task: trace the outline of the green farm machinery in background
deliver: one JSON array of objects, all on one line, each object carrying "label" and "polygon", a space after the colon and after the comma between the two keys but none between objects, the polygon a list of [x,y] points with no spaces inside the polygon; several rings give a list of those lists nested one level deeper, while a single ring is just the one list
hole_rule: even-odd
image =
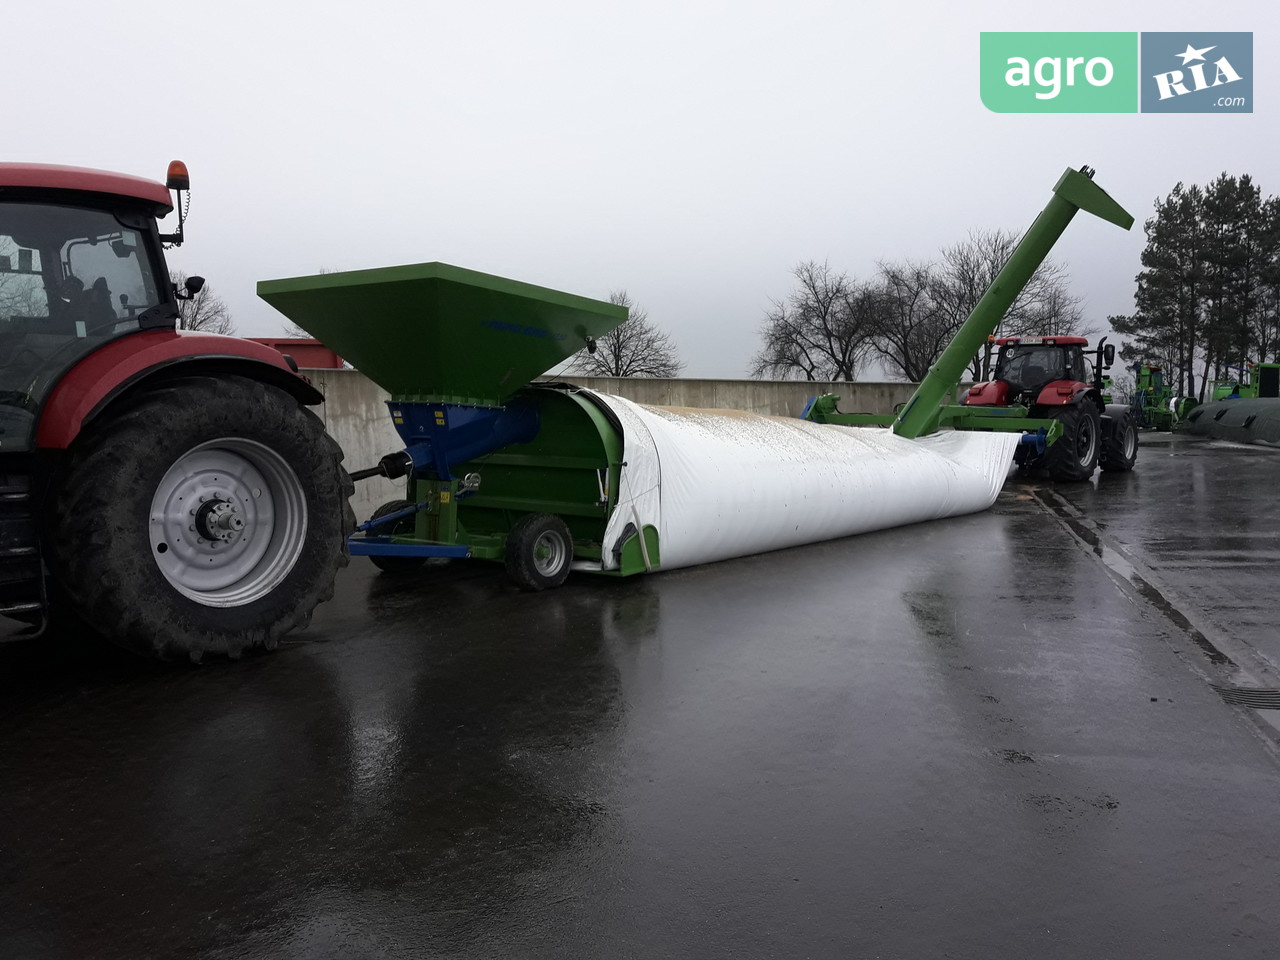
[{"label": "green farm machinery in background", "polygon": [[1195,398],[1177,395],[1173,385],[1167,380],[1162,366],[1136,362],[1131,368],[1134,375],[1134,390],[1130,402],[1134,422],[1141,428],[1162,431],[1172,431],[1184,422],[1190,410],[1198,404]]},{"label": "green farm machinery in background", "polygon": [[1176,420],[1171,404],[1174,398],[1173,387],[1167,382],[1162,366],[1137,363],[1132,368],[1135,377],[1134,392],[1130,402],[1135,422],[1142,428],[1168,431],[1172,429]]},{"label": "green farm machinery in background", "polygon": [[1233,367],[1241,376],[1236,379],[1210,381],[1208,392],[1211,400],[1262,398],[1280,398],[1280,363],[1250,363],[1242,367]]},{"label": "green farm machinery in background", "polygon": [[[1137,363],[1130,368],[1134,375],[1134,391],[1130,403],[1135,422],[1141,427],[1164,431],[1176,430],[1184,426],[1199,403],[1194,397],[1179,396],[1160,365]],[[1226,368],[1239,374],[1236,378],[1211,380],[1205,385],[1206,403],[1239,399],[1280,398],[1280,363],[1248,363],[1243,366]]]},{"label": "green farm machinery in background", "polygon": [[1185,422],[1177,426],[1194,435],[1240,443],[1262,442],[1271,445],[1280,445],[1280,362],[1249,363],[1241,367],[1230,368],[1241,374],[1238,379],[1210,381],[1206,386],[1208,400],[1186,414]]}]

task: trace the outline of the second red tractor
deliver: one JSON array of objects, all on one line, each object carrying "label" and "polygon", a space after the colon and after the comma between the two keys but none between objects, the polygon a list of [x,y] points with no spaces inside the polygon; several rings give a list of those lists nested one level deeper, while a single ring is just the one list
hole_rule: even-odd
[{"label": "second red tractor", "polygon": [[999,337],[988,345],[998,350],[992,379],[972,385],[961,402],[968,406],[1006,407],[1016,405],[1028,407],[1030,417],[1057,420],[1062,426],[1062,437],[1039,452],[1035,445],[1020,445],[1014,458],[1025,472],[1044,470],[1055,480],[1076,481],[1089,479],[1097,467],[1105,471],[1131,471],[1137,459],[1138,434],[1127,405],[1103,403],[1102,375],[1114,363],[1115,347],[1102,341],[1094,350],[1088,350],[1088,340],[1079,336]]}]

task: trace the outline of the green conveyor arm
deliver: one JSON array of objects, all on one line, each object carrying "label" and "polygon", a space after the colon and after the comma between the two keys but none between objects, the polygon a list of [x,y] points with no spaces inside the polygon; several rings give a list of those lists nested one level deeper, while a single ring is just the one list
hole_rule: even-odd
[{"label": "green conveyor arm", "polygon": [[941,401],[950,397],[963,377],[970,359],[980,350],[1078,211],[1084,210],[1127,230],[1133,225],[1133,217],[1092,181],[1093,170],[1083,166],[1080,171],[1067,169],[1054,188],[1054,195],[1023,237],[1006,263],[939,359],[934,363],[910,400],[905,404],[892,425],[893,432],[909,439],[937,431],[942,414]]}]

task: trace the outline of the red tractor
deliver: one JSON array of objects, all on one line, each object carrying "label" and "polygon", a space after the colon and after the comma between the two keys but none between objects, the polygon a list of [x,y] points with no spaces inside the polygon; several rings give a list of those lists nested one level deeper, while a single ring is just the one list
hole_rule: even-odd
[{"label": "red tractor", "polygon": [[[127,648],[160,658],[197,660],[212,653],[236,657],[249,648],[274,648],[284,633],[308,622],[315,605],[331,596],[337,568],[346,563],[345,538],[353,523],[347,500],[352,488],[339,450],[309,408],[324,398],[280,352],[248,340],[178,330],[179,303],[199,293],[204,280],[192,276],[181,291],[171,282],[162,250],[183,240],[183,193],[189,186],[185,165],[174,162],[165,183],[102,171],[46,165],[0,163],[0,613],[43,629],[55,614],[82,622]],[[177,194],[177,232],[162,235],[156,222],[174,211]]]},{"label": "red tractor", "polygon": [[1075,481],[1090,479],[1098,466],[1104,471],[1131,471],[1137,459],[1138,435],[1127,404],[1103,404],[1103,373],[1114,363],[1115,347],[1102,341],[1094,351],[1086,351],[1089,342],[1080,336],[1006,337],[989,341],[983,370],[989,369],[990,347],[999,347],[993,379],[972,386],[962,401],[966,406],[1025,407],[1030,418],[1057,420],[1063,426],[1060,439],[1042,448],[1032,444],[1019,445],[1014,461],[1027,473],[1044,469],[1054,480]]}]

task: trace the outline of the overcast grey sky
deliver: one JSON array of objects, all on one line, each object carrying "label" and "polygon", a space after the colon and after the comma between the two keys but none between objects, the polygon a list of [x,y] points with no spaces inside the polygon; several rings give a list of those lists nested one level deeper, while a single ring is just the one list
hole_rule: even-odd
[{"label": "overcast grey sky", "polygon": [[[162,179],[168,159],[185,159],[194,182],[187,244],[171,258],[176,268],[203,275],[231,307],[241,335],[277,336],[284,321],[253,293],[258,279],[437,260],[598,298],[622,287],[675,337],[690,376],[744,377],[769,300],[787,295],[795,263],[813,258],[862,276],[881,258],[930,258],[974,228],[1026,228],[1064,167],[1091,163],[1101,184],[1140,221],[1129,235],[1093,218],[1078,218],[1057,248],[1092,321],[1129,310],[1150,205],[1179,181],[1205,183],[1222,171],[1253,174],[1266,194],[1280,193],[1279,59],[1274,3],[1134,2],[1017,3],[683,2],[348,2],[78,3],[26,5],[4,13],[6,159],[93,166]],[[978,99],[978,42],[980,31],[1254,31],[1254,114],[996,115]]]}]

